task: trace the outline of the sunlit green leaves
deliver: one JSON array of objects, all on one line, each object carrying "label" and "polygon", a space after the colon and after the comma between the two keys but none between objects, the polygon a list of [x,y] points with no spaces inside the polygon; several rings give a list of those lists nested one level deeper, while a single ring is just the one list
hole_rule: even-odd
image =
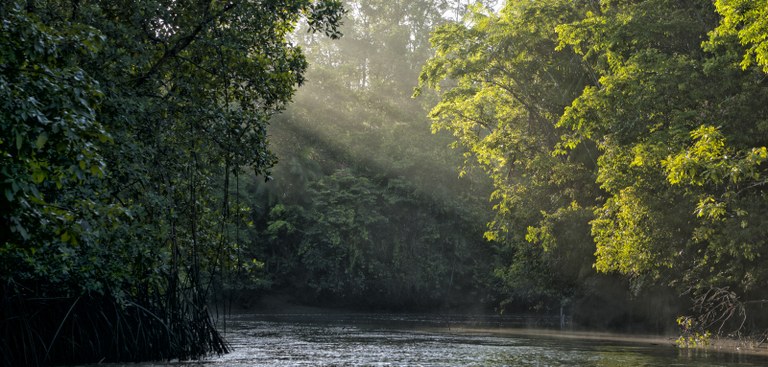
[{"label": "sunlit green leaves", "polygon": [[[435,128],[450,129],[493,178],[497,189],[493,196],[499,216],[492,225],[500,230],[493,238],[522,224],[527,227],[526,240],[549,247],[562,241],[552,229],[568,221],[554,221],[573,200],[578,208],[594,202],[591,235],[596,244],[595,268],[602,272],[618,272],[637,280],[663,279],[682,288],[722,282],[736,285],[738,278],[722,275],[742,265],[753,278],[764,243],[761,232],[752,225],[766,215],[760,212],[765,189],[766,133],[765,109],[768,99],[765,77],[766,1],[692,1],[651,0],[626,2],[606,1],[571,4],[572,8],[560,2],[509,2],[498,19],[477,16],[476,21],[444,27],[435,33],[437,56],[425,66],[420,85],[447,89],[432,114]],[[593,159],[585,166],[544,159],[543,153],[575,162],[585,162],[579,152]],[[598,184],[603,191],[568,189],[575,182]],[[505,273],[504,277],[513,281],[516,270]],[[533,198],[548,192],[550,201]],[[569,167],[575,175],[557,174]],[[687,272],[696,272],[698,279],[687,276]],[[546,90],[566,91],[560,96]],[[513,21],[518,17],[527,21],[523,24]]]},{"label": "sunlit green leaves", "polygon": [[761,66],[763,71],[768,73],[768,39],[766,35],[768,31],[768,1],[764,0],[716,0],[715,4],[717,11],[722,17],[719,26],[710,33],[710,44],[725,42],[730,37],[736,37],[742,45],[747,47],[740,64],[743,69],[747,69],[754,64]]},{"label": "sunlit green leaves", "polygon": [[608,193],[607,202],[596,209],[592,229],[597,246],[595,268],[601,271],[615,271],[634,277],[648,275],[685,289],[699,289],[714,285],[736,287],[745,293],[754,292],[754,283],[743,281],[740,277],[752,278],[762,273],[759,258],[764,251],[763,231],[753,226],[766,215],[758,213],[764,205],[766,125],[763,121],[767,87],[754,64],[762,65],[758,58],[765,31],[761,13],[766,5],[760,1],[718,1],[715,5],[723,20],[718,19],[711,3],[705,1],[686,3],[665,1],[617,2],[604,1],[599,12],[593,12],[582,21],[558,26],[561,46],[570,45],[596,67],[599,85],[589,88],[568,108],[559,123],[574,130],[563,145],[586,140],[595,141],[601,149],[596,179]]},{"label": "sunlit green leaves", "polygon": [[738,152],[729,145],[721,131],[713,126],[703,125],[690,133],[694,143],[684,151],[663,161],[668,174],[668,179],[671,184],[680,184],[700,186],[706,185],[738,185],[745,182],[759,183],[765,180],[760,165],[768,159],[768,151],[765,146]]},{"label": "sunlit green leaves", "polygon": [[[430,113],[435,131],[448,130],[454,135],[457,144],[468,151],[466,165],[478,165],[493,179],[495,190],[490,197],[496,217],[490,224],[485,238],[503,242],[513,251],[519,251],[519,262],[537,255],[538,268],[514,265],[499,269],[499,276],[511,286],[527,276],[541,280],[537,292],[569,292],[563,284],[573,280],[581,270],[580,265],[565,267],[560,261],[562,252],[572,250],[574,264],[591,263],[592,252],[587,223],[591,213],[594,197],[583,193],[595,194],[597,187],[589,167],[594,164],[588,152],[591,147],[574,137],[565,143],[563,136],[568,131],[557,123],[564,111],[590,82],[589,69],[571,47],[558,47],[556,25],[581,19],[585,10],[573,2],[559,1],[509,2],[499,15],[490,14],[481,8],[475,8],[462,23],[450,23],[437,29],[431,39],[437,54],[423,67],[419,87],[435,88],[442,98]],[[542,274],[548,266],[569,268],[564,272],[554,276]],[[541,246],[542,251],[527,251],[524,246]],[[544,290],[547,286],[564,288]]]}]

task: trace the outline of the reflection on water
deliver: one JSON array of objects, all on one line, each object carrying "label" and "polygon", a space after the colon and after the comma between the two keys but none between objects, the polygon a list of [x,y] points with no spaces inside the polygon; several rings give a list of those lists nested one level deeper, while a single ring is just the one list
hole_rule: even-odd
[{"label": "reflection on water", "polygon": [[[647,343],[627,343],[530,335],[505,336],[487,333],[468,334],[458,332],[449,330],[449,324],[443,319],[431,317],[414,317],[371,315],[239,315],[228,319],[226,336],[234,349],[234,353],[194,362],[179,362],[169,364],[186,367],[268,366],[538,366],[583,366],[606,367],[645,366],[768,366],[768,358],[731,354],[681,352],[670,346],[660,346]],[[134,367],[161,366],[156,364],[133,364]]]}]

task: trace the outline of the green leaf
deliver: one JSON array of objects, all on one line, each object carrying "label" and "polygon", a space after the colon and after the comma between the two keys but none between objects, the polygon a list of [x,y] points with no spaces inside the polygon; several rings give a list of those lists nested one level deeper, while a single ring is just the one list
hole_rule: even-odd
[{"label": "green leaf", "polygon": [[38,136],[36,140],[36,148],[39,150],[43,148],[48,140],[48,135],[44,132],[39,135]]}]

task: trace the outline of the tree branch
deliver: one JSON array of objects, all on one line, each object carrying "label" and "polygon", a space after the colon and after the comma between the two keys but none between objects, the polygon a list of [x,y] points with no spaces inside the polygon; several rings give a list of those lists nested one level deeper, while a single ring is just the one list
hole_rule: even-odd
[{"label": "tree branch", "polygon": [[166,49],[162,56],[154,63],[146,73],[138,78],[136,82],[136,86],[140,86],[146,82],[150,78],[157,73],[159,69],[171,59],[175,57],[190,45],[207,26],[214,21],[237,6],[238,3],[233,1],[228,3],[226,6],[219,11],[213,14],[209,14],[210,7],[210,3],[207,3],[204,10],[205,15],[200,23],[187,35],[180,38],[170,49]]}]

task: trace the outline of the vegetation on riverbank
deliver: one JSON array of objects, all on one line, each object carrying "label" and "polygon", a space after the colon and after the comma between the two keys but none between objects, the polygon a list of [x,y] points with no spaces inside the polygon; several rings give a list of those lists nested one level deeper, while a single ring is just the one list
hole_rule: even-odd
[{"label": "vegetation on riverbank", "polygon": [[226,351],[205,306],[211,301],[247,305],[265,294],[279,294],[305,304],[391,310],[453,310],[566,314],[584,328],[661,332],[682,326],[684,341],[700,343],[706,336],[763,339],[768,328],[768,196],[768,51],[767,0],[509,1],[493,10],[494,1],[393,0],[165,1],[16,0],[0,4],[0,220],[1,342],[3,365],[199,356]]},{"label": "vegetation on riverbank", "polygon": [[[587,328],[671,330],[677,317],[686,313],[700,330],[723,334],[759,334],[766,326],[762,314],[765,247],[764,219],[766,75],[748,45],[760,40],[740,33],[731,20],[760,22],[751,14],[729,13],[729,3],[648,1],[626,3],[553,1],[509,1],[498,14],[481,5],[448,11],[441,2],[349,2],[349,39],[332,45],[312,38],[299,39],[314,60],[309,84],[272,130],[287,164],[275,170],[274,182],[254,185],[250,197],[255,220],[253,256],[264,260],[264,288],[300,295],[305,301],[381,308],[446,307],[473,304],[508,312],[529,311],[556,313],[562,308]],[[423,63],[415,102],[403,97],[415,71]],[[433,139],[424,138],[420,114],[431,108]],[[412,9],[431,9],[432,18],[413,18]],[[458,166],[463,179],[457,181],[445,173]],[[440,143],[454,146],[455,154],[439,150]],[[401,280],[408,279],[414,292],[406,292]],[[424,48],[430,31],[433,54]],[[753,2],[744,2],[745,9],[761,9]],[[486,243],[479,240],[478,232],[485,232]],[[728,295],[718,301],[707,295]]]},{"label": "vegetation on riverbank", "polygon": [[[512,261],[503,273],[505,282],[512,286],[541,277],[553,291],[567,294],[574,290],[551,281],[550,275],[568,267],[583,267],[571,284],[582,288],[592,266],[597,272],[623,275],[635,294],[652,285],[668,286],[692,300],[690,321],[702,336],[708,331],[720,335],[761,335],[768,327],[763,308],[768,298],[766,196],[768,90],[765,1],[548,1],[509,1],[498,15],[478,6],[462,21],[440,27],[431,38],[437,54],[423,67],[419,89],[431,88],[440,92],[441,100],[432,110],[433,128],[449,130],[493,179],[496,217],[485,235],[525,254],[531,246],[542,249],[532,259]],[[545,271],[527,264],[541,264]]]},{"label": "vegetation on riverbank", "polygon": [[243,219],[237,202],[228,195],[245,168],[265,173],[275,162],[267,147],[266,125],[270,116],[284,107],[302,81],[307,61],[288,38],[300,19],[305,18],[313,30],[337,38],[342,7],[337,1],[120,1],[16,0],[0,2],[0,295],[0,364],[12,366],[200,357],[206,354],[227,352],[227,346],[214,327],[207,309],[212,279],[225,270],[244,268],[239,246]]}]

